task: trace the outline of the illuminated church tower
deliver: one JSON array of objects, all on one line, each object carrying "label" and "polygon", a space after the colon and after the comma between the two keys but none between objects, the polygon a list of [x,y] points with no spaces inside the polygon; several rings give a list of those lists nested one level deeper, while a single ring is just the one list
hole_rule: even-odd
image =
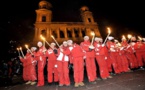
[{"label": "illuminated church tower", "polygon": [[94,23],[94,19],[92,13],[93,12],[90,12],[88,7],[86,6],[84,6],[80,8],[81,15],[82,19],[83,22],[87,24],[92,23]]},{"label": "illuminated church tower", "polygon": [[80,13],[82,18],[82,22],[52,22],[52,12],[51,10],[52,6],[49,2],[45,0],[41,0],[39,3],[39,7],[36,11],[36,18],[35,25],[34,23],[35,29],[34,42],[37,42],[41,40],[40,35],[43,35],[47,41],[51,43],[54,40],[50,37],[53,35],[58,42],[58,43],[62,43],[65,40],[71,39],[75,42],[79,42],[78,43],[82,41],[84,36],[86,35],[90,36],[90,38],[92,37],[90,33],[93,31],[95,32],[95,36],[101,36],[99,31],[97,23],[95,22],[93,17],[92,12],[90,12],[88,7],[86,6],[81,7],[80,9]]}]

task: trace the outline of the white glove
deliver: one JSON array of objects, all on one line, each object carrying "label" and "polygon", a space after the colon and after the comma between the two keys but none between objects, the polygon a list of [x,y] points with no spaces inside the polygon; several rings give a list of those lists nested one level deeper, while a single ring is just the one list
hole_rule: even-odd
[{"label": "white glove", "polygon": [[86,56],[83,56],[83,59],[86,59]]},{"label": "white glove", "polygon": [[38,61],[35,60],[31,62],[33,63],[32,64]]},{"label": "white glove", "polygon": [[102,44],[102,47],[106,46],[104,45],[106,44]]},{"label": "white glove", "polygon": [[107,57],[105,55],[105,60],[107,60]]},{"label": "white glove", "polygon": [[125,47],[121,47],[120,50],[123,50],[124,48]]},{"label": "white glove", "polygon": [[92,49],[96,48],[92,45],[90,46],[88,47]]},{"label": "white glove", "polygon": [[110,48],[111,53],[112,52],[114,52],[116,51],[112,48]]},{"label": "white glove", "polygon": [[58,66],[57,67],[56,63],[54,67],[57,68]]},{"label": "white glove", "polygon": [[46,51],[46,49],[41,52],[45,53]]},{"label": "white glove", "polygon": [[98,44],[97,47],[100,47],[100,44]]}]

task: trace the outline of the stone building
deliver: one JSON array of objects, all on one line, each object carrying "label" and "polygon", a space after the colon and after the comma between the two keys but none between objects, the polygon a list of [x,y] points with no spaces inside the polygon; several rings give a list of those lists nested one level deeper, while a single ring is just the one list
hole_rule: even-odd
[{"label": "stone building", "polygon": [[95,34],[95,36],[101,36],[98,28],[98,24],[94,21],[93,15],[92,13],[87,6],[82,6],[80,9],[80,14],[82,21],[78,22],[52,22],[52,10],[51,12],[52,4],[45,0],[41,0],[38,5],[39,5],[39,7],[36,11],[36,20],[34,25],[35,29],[34,42],[37,42],[41,40],[40,35],[43,35],[47,41],[51,43],[52,42],[54,41],[51,36],[53,35],[56,40],[58,43],[62,43],[65,40],[71,39],[75,42],[78,43],[84,39],[82,38],[86,35],[88,35],[91,39],[92,37],[91,32],[93,31]]}]

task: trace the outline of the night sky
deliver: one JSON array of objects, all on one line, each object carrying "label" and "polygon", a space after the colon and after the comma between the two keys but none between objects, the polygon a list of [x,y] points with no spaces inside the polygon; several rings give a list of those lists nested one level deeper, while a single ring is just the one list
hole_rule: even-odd
[{"label": "night sky", "polygon": [[[79,22],[81,21],[79,8],[80,10],[81,6],[85,5],[89,7],[89,9],[93,14],[95,21],[98,23],[101,34],[105,38],[107,34],[107,27],[110,27],[112,31],[111,35],[117,38],[121,38],[122,34],[128,35],[127,34],[129,33],[139,35],[143,37],[145,37],[145,33],[143,33],[144,29],[144,25],[145,17],[144,10],[145,6],[143,2],[144,1],[134,0],[118,0],[114,1],[106,0],[46,0],[48,1],[52,4],[52,8],[53,16],[52,22]],[[1,3],[0,8],[1,12],[0,16],[0,22],[1,46],[5,48],[1,48],[2,54],[5,54],[2,52],[7,52],[9,41],[15,41],[19,42],[20,46],[22,43],[22,41],[27,42],[31,42],[33,35],[34,31],[34,27],[33,24],[35,23],[36,15],[35,10],[38,9],[38,4],[40,0],[2,0]],[[4,55],[3,55],[1,56],[6,56]]]}]

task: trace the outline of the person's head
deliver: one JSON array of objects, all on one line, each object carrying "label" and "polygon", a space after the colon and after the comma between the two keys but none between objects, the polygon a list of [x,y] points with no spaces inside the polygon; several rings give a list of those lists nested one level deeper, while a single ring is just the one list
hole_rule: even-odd
[{"label": "person's head", "polygon": [[120,42],[119,41],[115,39],[114,41],[116,44]]},{"label": "person's head", "polygon": [[84,41],[89,41],[89,36],[84,36]]},{"label": "person's head", "polygon": [[95,37],[94,41],[95,40],[97,42],[99,42],[99,37]]},{"label": "person's head", "polygon": [[38,47],[42,47],[43,45],[41,41],[40,40],[37,44]]},{"label": "person's head", "polygon": [[103,41],[103,39],[101,38],[99,38],[99,42],[102,43]]},{"label": "person's head", "polygon": [[134,35],[132,38],[131,36],[131,41],[134,41],[132,42],[136,41],[136,37]]},{"label": "person's head", "polygon": [[51,43],[50,45],[53,49],[56,45],[55,43]]},{"label": "person's head", "polygon": [[113,36],[109,36],[107,39],[110,41],[113,41],[114,39],[114,37]]},{"label": "person's head", "polygon": [[67,47],[68,43],[67,45],[67,41],[63,41],[63,46]]},{"label": "person's head", "polygon": [[31,51],[33,52],[37,50],[37,48],[35,47],[31,47]]},{"label": "person's head", "polygon": [[72,40],[68,40],[67,42],[68,46],[72,46],[73,45],[73,41]]}]

